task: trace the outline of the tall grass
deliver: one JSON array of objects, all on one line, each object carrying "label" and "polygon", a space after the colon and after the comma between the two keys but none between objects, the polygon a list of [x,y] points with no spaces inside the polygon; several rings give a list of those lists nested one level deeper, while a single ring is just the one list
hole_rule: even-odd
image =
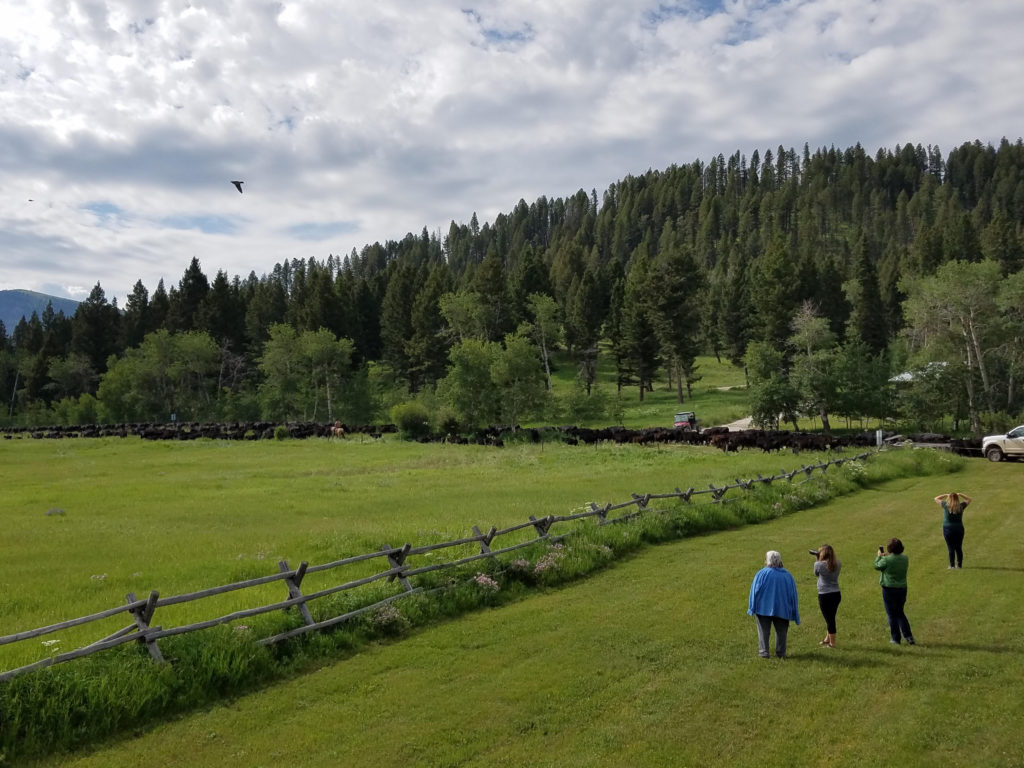
[{"label": "tall grass", "polygon": [[[50,749],[67,749],[229,696],[237,695],[339,655],[345,655],[374,640],[395,636],[478,608],[518,601],[534,588],[554,586],[580,578],[652,543],[769,520],[890,478],[956,471],[963,461],[947,455],[908,451],[880,455],[867,462],[848,462],[828,474],[805,481],[758,487],[733,503],[705,504],[672,503],[624,522],[602,526],[581,520],[562,540],[552,546],[542,543],[505,557],[449,571],[427,573],[417,584],[426,591],[354,619],[336,631],[320,633],[271,648],[258,647],[252,639],[300,625],[295,613],[264,616],[245,626],[224,627],[160,641],[170,665],[152,665],[143,647],[123,647],[78,661],[24,676],[0,686],[0,748],[12,756],[40,754]],[[381,598],[389,588],[381,587],[368,593],[341,595],[317,605],[317,611],[335,615]]]}]

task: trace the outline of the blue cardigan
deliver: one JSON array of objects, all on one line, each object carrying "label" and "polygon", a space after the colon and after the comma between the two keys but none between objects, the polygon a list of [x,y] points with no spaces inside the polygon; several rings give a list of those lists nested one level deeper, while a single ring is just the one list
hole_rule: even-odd
[{"label": "blue cardigan", "polygon": [[756,574],[751,585],[747,613],[753,615],[773,616],[793,621],[800,625],[797,590],[794,578],[785,568],[765,567]]}]

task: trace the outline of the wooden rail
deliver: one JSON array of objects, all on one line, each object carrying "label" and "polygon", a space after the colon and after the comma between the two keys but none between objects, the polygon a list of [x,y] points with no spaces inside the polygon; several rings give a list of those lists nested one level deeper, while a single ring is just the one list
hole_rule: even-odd
[{"label": "wooden rail", "polygon": [[[168,597],[160,597],[156,590],[143,600],[129,592],[125,604],[85,616],[0,637],[0,645],[17,642],[126,613],[132,615],[133,623],[103,638],[76,650],[54,655],[33,663],[0,673],[0,683],[32,671],[86,656],[133,641],[144,644],[155,662],[164,662],[157,640],[163,638],[193,632],[262,614],[297,607],[304,621],[302,626],[256,641],[262,645],[270,645],[313,631],[333,626],[407,596],[424,593],[423,588],[414,586],[409,579],[428,573],[498,556],[545,541],[555,543],[573,532],[552,536],[551,529],[554,525],[595,517],[598,525],[614,524],[635,518],[648,511],[651,500],[679,499],[689,504],[696,496],[711,495],[710,503],[724,503],[726,494],[734,490],[750,491],[754,486],[784,480],[790,483],[802,473],[809,479],[815,470],[825,473],[830,466],[840,466],[848,461],[865,459],[876,451],[872,451],[808,465],[792,471],[783,470],[777,475],[744,480],[737,478],[734,483],[697,490],[693,488],[658,494],[633,494],[629,501],[601,506],[591,502],[590,509],[566,515],[532,516],[526,521],[500,529],[492,526],[486,534],[474,525],[474,535],[453,540],[417,546],[407,543],[399,547],[384,546],[380,550],[313,566],[304,561],[293,570],[285,560],[278,563],[278,573]],[[154,613],[161,608],[201,600],[228,592],[260,586],[283,580],[289,594],[286,600],[236,611],[214,618],[165,629],[152,624]],[[317,599],[383,580],[401,583],[402,591],[334,617],[319,621],[313,619],[307,604]],[[385,558],[389,567],[374,574],[305,594],[300,590],[304,576],[370,560]],[[444,562],[412,567],[408,559],[448,548],[478,544],[478,553]],[[492,549],[494,539],[532,527],[536,535],[528,540]],[[609,513],[636,507],[634,511],[609,517]]]}]

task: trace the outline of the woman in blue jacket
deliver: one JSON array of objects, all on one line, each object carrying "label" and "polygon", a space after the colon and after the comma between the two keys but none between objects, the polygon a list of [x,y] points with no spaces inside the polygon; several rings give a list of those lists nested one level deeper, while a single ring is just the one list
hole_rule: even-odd
[{"label": "woman in blue jacket", "polygon": [[788,628],[790,620],[799,625],[798,599],[795,578],[784,568],[780,553],[776,551],[766,552],[765,566],[755,576],[751,584],[747,614],[755,616],[758,636],[759,656],[763,658],[769,658],[770,629],[774,626],[776,635],[776,657],[786,658]]}]

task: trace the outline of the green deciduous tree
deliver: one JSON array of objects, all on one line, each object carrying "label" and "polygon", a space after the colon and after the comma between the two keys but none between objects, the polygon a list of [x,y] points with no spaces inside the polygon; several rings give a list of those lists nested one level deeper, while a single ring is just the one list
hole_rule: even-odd
[{"label": "green deciduous tree", "polygon": [[798,393],[791,383],[784,368],[784,355],[781,349],[775,345],[764,341],[750,343],[747,350],[746,361],[749,373],[752,421],[755,426],[767,429],[778,429],[780,421],[789,421],[797,428]]},{"label": "green deciduous tree", "polygon": [[351,358],[354,344],[348,339],[338,339],[327,329],[298,333],[288,324],[276,324],[270,328],[270,335],[258,366],[265,377],[259,388],[260,403],[266,417],[278,420],[314,420],[321,416],[331,420],[335,419],[336,400],[344,395],[345,384],[351,377]]},{"label": "green deciduous tree", "polygon": [[147,336],[138,347],[127,350],[122,358],[110,358],[109,367],[100,382],[97,395],[104,420],[117,422],[134,421],[168,421],[173,413],[181,420],[194,420],[213,417],[213,403],[216,397],[217,376],[219,367],[219,353],[216,343],[204,332],[190,332],[176,335],[162,329]]},{"label": "green deciduous tree", "polygon": [[546,391],[544,371],[541,365],[540,349],[527,338],[517,334],[510,334],[505,337],[504,346],[496,346],[493,351],[490,373],[498,394],[499,412],[502,420],[516,428],[520,419],[541,415],[546,401]]},{"label": "green deciduous tree", "polygon": [[460,343],[471,339],[484,340],[486,334],[484,324],[481,296],[473,291],[460,290],[442,295],[439,301],[439,308],[455,342]]},{"label": "green deciduous tree", "polygon": [[467,339],[454,345],[449,354],[450,363],[447,375],[438,383],[438,396],[457,413],[461,424],[468,428],[476,428],[496,423],[500,413],[498,398],[498,389],[491,375],[491,366],[497,350],[495,343],[474,339]]},{"label": "green deciduous tree", "polygon": [[[993,382],[989,373],[989,358],[1005,339],[1002,320],[996,300],[1002,275],[998,262],[986,260],[981,262],[952,261],[941,266],[933,276],[904,282],[903,289],[908,297],[903,306],[907,323],[906,336],[919,357],[960,364],[964,372],[963,382],[971,428],[976,435],[983,433],[980,415],[981,403],[990,412],[995,411],[996,402]],[[976,377],[981,385],[980,397],[976,390]]]},{"label": "green deciduous tree", "polygon": [[835,369],[837,348],[835,336],[830,330],[828,319],[821,317],[811,303],[806,302],[798,309],[793,322],[793,334],[789,340],[793,350],[790,378],[798,394],[798,402],[801,412],[817,414],[821,418],[823,429],[827,432],[832,431],[828,415],[834,411],[838,402],[838,382]]},{"label": "green deciduous tree", "polygon": [[528,298],[528,311],[533,320],[530,330],[536,339],[539,346],[543,362],[547,389],[552,390],[549,356],[550,348],[558,342],[562,334],[562,327],[559,317],[558,305],[553,298],[545,294],[533,293]]}]

